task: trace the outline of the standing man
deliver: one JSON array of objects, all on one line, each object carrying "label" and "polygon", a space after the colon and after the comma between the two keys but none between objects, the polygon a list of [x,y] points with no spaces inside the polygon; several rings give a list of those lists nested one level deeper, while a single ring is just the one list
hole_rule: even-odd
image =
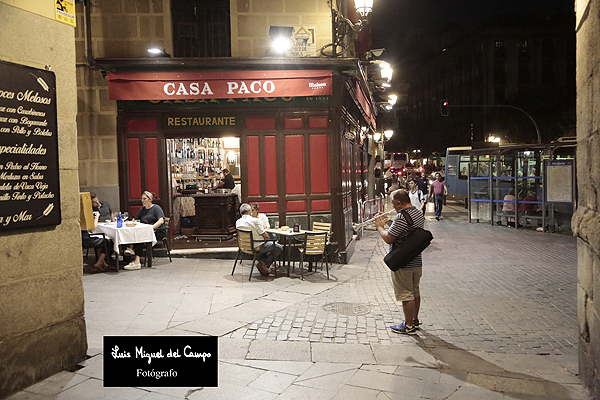
[{"label": "standing man", "polygon": [[439,221],[441,217],[442,207],[443,209],[444,198],[447,194],[447,188],[445,183],[442,178],[441,174],[438,171],[435,175],[436,179],[430,186],[429,194],[430,202],[433,197],[435,212],[435,218]]},{"label": "standing man", "polygon": [[227,189],[233,189],[235,186],[235,182],[233,177],[230,173],[228,169],[223,169],[222,171],[224,175],[224,177],[220,185],[222,188]]},{"label": "standing man", "polygon": [[[422,273],[422,255],[420,254],[404,267],[391,272],[392,281],[396,300],[402,302],[403,312],[405,317],[405,321],[398,325],[389,326],[394,333],[415,335],[420,324],[418,317],[420,306],[420,293],[419,286]],[[383,239],[389,246],[389,252],[393,250],[395,244],[400,243],[414,228],[418,227],[423,228],[425,219],[421,211],[416,209],[411,203],[410,198],[407,191],[400,189],[392,192],[392,205],[398,213],[387,232],[384,227],[386,221],[381,218],[376,219],[374,223],[379,233]],[[407,211],[413,221],[413,225],[409,226],[404,216],[400,213],[403,209]]]},{"label": "standing man", "polygon": [[256,249],[265,257],[264,261],[259,261],[257,264],[257,268],[261,274],[261,275],[266,276],[275,269],[270,267],[275,259],[279,257],[283,251],[283,247],[279,244],[273,242],[270,238],[259,219],[252,216],[251,213],[252,208],[249,204],[243,203],[240,207],[241,218],[236,221],[236,228],[241,228],[251,230],[253,238],[260,243]]}]

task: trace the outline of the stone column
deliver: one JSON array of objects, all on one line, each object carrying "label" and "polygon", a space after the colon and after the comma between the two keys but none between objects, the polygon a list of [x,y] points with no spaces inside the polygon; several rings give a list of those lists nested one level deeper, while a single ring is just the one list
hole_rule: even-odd
[{"label": "stone column", "polygon": [[62,370],[69,369],[85,359],[87,345],[84,315],[84,298],[82,280],[82,253],[79,220],[79,200],[76,120],[77,104],[74,27],[55,20],[54,2],[8,2],[14,6],[0,0],[0,60],[42,69],[49,65],[56,76],[56,89],[60,198],[62,221],[56,226],[3,232],[0,237],[0,399]]},{"label": "stone column", "polygon": [[578,208],[573,218],[573,227],[578,239],[578,293],[579,349],[579,372],[584,384],[588,386],[593,397],[600,396],[600,226],[600,49],[597,44],[600,40],[600,0],[576,0],[577,14],[576,30],[577,50],[577,135],[578,145],[577,154]]}]

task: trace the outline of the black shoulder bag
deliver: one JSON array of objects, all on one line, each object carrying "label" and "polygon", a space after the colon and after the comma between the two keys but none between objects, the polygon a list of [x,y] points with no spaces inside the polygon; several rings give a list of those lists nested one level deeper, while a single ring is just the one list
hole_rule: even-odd
[{"label": "black shoulder bag", "polygon": [[[395,243],[393,250],[384,257],[384,261],[391,271],[395,271],[406,266],[408,264],[426,248],[430,245],[430,243],[433,238],[431,232],[422,228],[417,227],[411,230],[406,237],[398,244]],[[413,221],[407,210],[402,210],[401,212],[408,224],[410,229],[413,225]]]}]

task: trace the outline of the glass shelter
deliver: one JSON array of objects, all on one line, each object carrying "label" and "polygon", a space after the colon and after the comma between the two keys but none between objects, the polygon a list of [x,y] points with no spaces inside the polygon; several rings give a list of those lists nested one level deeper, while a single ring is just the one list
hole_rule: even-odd
[{"label": "glass shelter", "polygon": [[572,143],[557,142],[545,145],[511,145],[491,148],[469,150],[469,165],[468,194],[469,222],[485,222],[495,225],[532,228],[545,231],[571,231],[570,221],[576,206],[575,157],[576,144]]}]

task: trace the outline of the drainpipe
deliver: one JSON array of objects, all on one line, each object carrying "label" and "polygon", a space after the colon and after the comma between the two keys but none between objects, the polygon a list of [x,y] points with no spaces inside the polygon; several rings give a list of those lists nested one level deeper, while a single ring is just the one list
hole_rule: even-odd
[{"label": "drainpipe", "polygon": [[84,7],[85,35],[86,57],[86,61],[85,65],[91,69],[95,69],[97,66],[96,60],[93,55],[92,44],[91,21],[91,0],[83,0]]}]

